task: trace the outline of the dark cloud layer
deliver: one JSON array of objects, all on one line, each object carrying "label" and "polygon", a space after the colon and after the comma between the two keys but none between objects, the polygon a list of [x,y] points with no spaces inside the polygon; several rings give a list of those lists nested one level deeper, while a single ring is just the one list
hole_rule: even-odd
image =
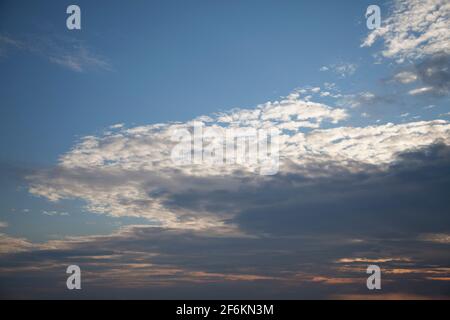
[{"label": "dark cloud layer", "polygon": [[416,67],[416,71],[419,78],[424,84],[432,88],[432,93],[439,95],[445,95],[449,93],[450,89],[450,55],[446,54],[438,54],[420,63]]},{"label": "dark cloud layer", "polygon": [[285,235],[289,234],[339,234],[343,232],[351,236],[389,234],[395,232],[401,234],[415,234],[421,232],[450,232],[449,202],[450,196],[450,152],[448,146],[437,144],[423,150],[400,154],[397,161],[386,170],[377,170],[371,173],[353,173],[340,169],[333,177],[319,178],[307,178],[301,175],[291,174],[280,175],[255,186],[246,185],[235,191],[191,192],[175,193],[166,201],[166,205],[175,209],[187,208],[193,210],[211,210],[217,212],[226,212],[232,208],[239,207],[239,212],[233,220],[241,227],[252,233],[264,233]]},{"label": "dark cloud layer", "polygon": [[404,84],[415,84],[416,88],[409,91],[410,94],[415,95],[424,95],[437,98],[443,97],[448,95],[450,91],[450,55],[446,53],[437,53],[437,54],[427,57],[417,62],[413,65],[408,67],[404,67],[395,75],[388,80],[398,82]]},{"label": "dark cloud layer", "polygon": [[[383,271],[383,290],[380,297],[449,297],[450,293],[448,284],[450,259],[448,239],[444,237],[449,234],[450,147],[438,144],[423,150],[400,154],[397,161],[387,170],[361,174],[341,172],[332,178],[310,179],[297,175],[281,175],[257,186],[228,192],[194,193],[185,192],[172,195],[167,201],[168,206],[197,210],[206,206],[214,210],[226,212],[231,204],[239,209],[234,219],[230,220],[246,232],[240,236],[220,236],[189,230],[181,230],[143,226],[128,227],[113,235],[52,241],[24,251],[3,254],[0,264],[0,297],[5,298],[241,298],[340,298],[366,296],[371,294],[365,287],[365,268],[372,263],[379,264]],[[70,292],[65,289],[65,268],[71,264],[79,264],[83,273],[83,288],[81,292]]]}]

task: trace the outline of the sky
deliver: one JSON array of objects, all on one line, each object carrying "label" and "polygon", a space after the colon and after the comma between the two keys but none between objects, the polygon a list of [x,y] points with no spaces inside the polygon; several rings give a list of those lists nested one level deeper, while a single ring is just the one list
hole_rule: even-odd
[{"label": "sky", "polygon": [[[450,299],[450,98],[450,4],[446,0],[339,1],[217,1],[79,1],[0,1],[0,299],[94,298],[147,299],[224,298],[291,299]],[[250,154],[239,161],[209,161],[204,152],[217,155],[224,142],[216,137],[251,129],[258,133],[256,162],[251,162],[251,140],[244,149]],[[66,289],[66,267],[78,264],[82,272],[82,290]],[[382,290],[368,290],[366,267],[375,264],[382,270]],[[73,3],[81,8],[81,30],[68,30],[66,8]],[[261,135],[274,129],[278,134],[268,144],[272,151],[267,162],[259,157]],[[381,26],[370,30],[366,23],[366,8],[378,4],[381,14]],[[186,137],[190,162],[181,164],[174,151]],[[205,135],[199,150],[194,135],[198,127]]]}]

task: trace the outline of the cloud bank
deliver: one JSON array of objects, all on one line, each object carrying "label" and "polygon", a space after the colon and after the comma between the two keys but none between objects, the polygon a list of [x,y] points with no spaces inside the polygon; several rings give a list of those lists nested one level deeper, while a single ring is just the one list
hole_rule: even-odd
[{"label": "cloud bank", "polygon": [[[302,100],[297,92],[279,101],[265,103],[252,109],[238,109],[210,116],[203,116],[185,123],[168,123],[128,128],[116,126],[102,135],[85,137],[69,152],[61,156],[59,163],[55,168],[39,171],[29,176],[31,193],[55,201],[66,199],[80,199],[86,202],[88,211],[116,216],[133,216],[146,218],[158,226],[201,229],[213,228],[229,232],[238,227],[228,223],[240,212],[241,204],[235,204],[219,210],[208,197],[211,193],[235,195],[236,190],[263,190],[270,184],[284,183],[285,177],[291,175],[301,176],[307,179],[331,178],[346,173],[356,174],[387,171],[397,161],[400,154],[422,149],[438,143],[450,145],[450,124],[444,120],[440,120],[358,127],[340,126],[348,117],[347,110],[309,101]],[[279,174],[268,177],[258,175],[256,166],[251,164],[222,162],[179,165],[172,161],[171,152],[176,143],[173,139],[173,132],[180,129],[191,130],[193,125],[201,123],[206,128],[221,130],[232,128],[275,128],[282,132],[279,137]],[[183,194],[209,195],[197,200],[201,203],[190,209],[193,198],[186,197],[181,200]]]}]

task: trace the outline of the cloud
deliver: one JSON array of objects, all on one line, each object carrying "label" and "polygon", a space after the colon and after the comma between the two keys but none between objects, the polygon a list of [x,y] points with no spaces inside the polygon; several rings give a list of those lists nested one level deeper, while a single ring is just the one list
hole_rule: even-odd
[{"label": "cloud", "polygon": [[337,261],[339,263],[346,263],[346,264],[350,263],[371,264],[376,264],[389,262],[396,261],[404,262],[404,261],[408,262],[412,260],[408,258],[399,258],[393,257],[395,258],[376,258],[372,259],[368,258],[342,258]]},{"label": "cloud", "polygon": [[376,105],[382,103],[386,103],[391,104],[396,100],[393,96],[388,94],[384,95],[376,94],[372,92],[368,91],[358,92],[360,93],[346,94],[342,94],[337,97],[336,96],[338,105],[345,107],[354,108],[358,108],[364,106],[369,106]]},{"label": "cloud", "polygon": [[382,39],[384,43],[384,49],[381,54],[387,58],[393,58],[400,62],[407,60],[415,60],[441,53],[450,54],[450,21],[449,17],[450,11],[450,4],[445,0],[395,0],[392,8],[387,18],[382,21],[382,27],[376,29],[369,34],[361,45],[363,47],[369,47],[373,45],[377,39]]},{"label": "cloud", "polygon": [[419,88],[413,89],[408,92],[411,95],[419,95],[432,92],[433,90],[433,88],[431,87],[423,87]]},{"label": "cloud", "polygon": [[[383,266],[384,279],[394,293],[406,292],[429,296],[441,290],[449,273],[445,268],[450,258],[441,237],[450,233],[448,215],[450,180],[450,122],[438,120],[356,127],[348,125],[348,110],[302,99],[304,95],[323,90],[318,87],[297,90],[286,97],[251,108],[200,116],[192,121],[156,124],[129,128],[124,125],[111,126],[101,135],[82,137],[68,153],[62,154],[56,167],[36,170],[27,175],[31,193],[55,201],[79,199],[85,202],[88,211],[117,217],[132,216],[147,218],[149,225],[124,227],[115,233],[105,236],[75,237],[33,245],[24,239],[3,235],[0,280],[10,283],[0,294],[6,297],[43,296],[65,296],[67,290],[60,289],[58,272],[70,264],[82,265],[85,297],[108,297],[113,291],[127,296],[181,298],[187,295],[202,298],[210,296],[210,287],[220,288],[220,298],[236,297],[236,287],[240,294],[257,298],[330,297],[340,294],[364,294],[366,273],[363,265],[373,261]],[[259,176],[254,166],[243,163],[194,163],[179,165],[172,161],[171,152],[177,141],[172,140],[174,129],[192,133],[192,126],[200,124],[204,129],[275,128],[281,130],[279,173],[272,176]],[[24,273],[37,288],[46,288],[45,293],[21,290]]]},{"label": "cloud", "polygon": [[[274,183],[267,183],[259,194],[254,190],[250,190],[241,196],[248,201],[241,204],[242,210],[233,221],[249,233],[271,233],[280,235],[297,234],[319,236],[345,233],[348,238],[363,239],[371,236],[385,238],[396,234],[402,238],[408,235],[412,238],[424,233],[448,233],[450,222],[446,216],[449,203],[445,191],[450,185],[449,147],[442,145],[436,145],[423,150],[413,151],[399,155],[384,171],[377,170],[370,172],[370,165],[363,172],[347,173],[335,169],[333,176],[307,179],[304,175],[288,174]],[[221,197],[214,197],[215,203],[217,207]]]},{"label": "cloud", "polygon": [[52,216],[69,216],[70,214],[66,212],[51,211],[47,211],[45,210],[41,212],[45,215]]},{"label": "cloud", "polygon": [[0,34],[0,57],[5,57],[8,50],[8,49],[13,48],[23,48],[24,46],[24,44],[20,41],[9,36],[2,34]]},{"label": "cloud", "polygon": [[327,66],[323,66],[318,70],[323,72],[330,71],[334,73],[343,78],[345,78],[352,75],[357,71],[358,65],[353,63],[349,63],[341,62],[340,63],[328,65]]},{"label": "cloud", "polygon": [[[124,226],[111,235],[71,237],[33,245],[24,239],[1,235],[0,266],[0,297],[30,298],[68,297],[68,292],[61,280],[68,265],[77,264],[83,269],[83,297],[147,297],[182,298],[187,296],[199,298],[211,297],[211,286],[218,292],[217,298],[245,297],[266,298],[327,298],[342,295],[366,294],[366,269],[368,263],[377,263],[382,269],[385,294],[405,293],[430,297],[449,295],[445,279],[450,277],[448,242],[450,221],[448,215],[450,180],[450,146],[439,143],[396,154],[385,166],[347,162],[343,169],[332,160],[307,166],[308,172],[302,172],[302,166],[289,165],[276,176],[264,177],[247,174],[238,186],[221,177],[207,175],[197,179],[184,175],[182,184],[180,178],[172,173],[173,188],[147,194],[160,200],[162,213],[192,212],[203,218],[202,212],[215,213],[215,218],[222,217],[222,225],[214,224],[202,229],[163,225]],[[111,179],[98,180],[97,176],[91,174],[84,187],[96,197],[100,183],[111,184]],[[423,129],[408,124],[415,129],[395,128],[408,136]],[[71,183],[58,172],[51,178],[67,184]],[[134,175],[123,185],[138,184]],[[377,144],[382,144],[393,134],[387,133]],[[121,201],[133,202],[126,193]],[[372,137],[384,132],[385,127],[374,134],[366,134]],[[73,192],[78,192],[71,180]],[[119,179],[127,178],[124,172]],[[112,183],[111,190],[118,184]]]},{"label": "cloud", "polygon": [[50,62],[61,66],[75,72],[83,72],[89,70],[96,69],[108,71],[112,70],[111,64],[103,57],[95,53],[82,41],[70,37],[54,35],[49,35],[44,37],[35,35],[31,36],[23,37],[23,40],[0,34],[0,54],[6,52],[8,48],[15,48],[19,50],[23,50],[42,57]]},{"label": "cloud", "polygon": [[[307,92],[299,89],[299,92],[295,92],[279,101],[269,102],[258,106],[254,109],[237,109],[227,113],[219,114],[216,120],[219,123],[225,123],[230,125],[239,127],[250,126],[258,128],[263,128],[271,126],[276,126],[280,123],[293,122],[300,122],[299,128],[303,128],[302,122],[307,121],[320,124],[325,121],[329,121],[335,123],[346,119],[348,116],[345,110],[336,108],[332,108],[324,104],[306,101],[300,98],[300,92]],[[314,94],[320,92],[320,87],[315,87],[307,89]]]},{"label": "cloud", "polygon": [[[279,101],[268,102],[251,109],[237,109],[203,118],[204,124],[197,119],[184,123],[167,123],[130,128],[118,127],[99,136],[85,136],[73,149],[60,157],[59,164],[54,168],[39,170],[28,176],[31,193],[55,201],[66,199],[82,199],[88,211],[117,217],[130,216],[147,218],[155,226],[209,231],[216,234],[241,235],[240,225],[229,221],[239,221],[239,215],[245,207],[251,208],[261,202],[261,199],[249,196],[242,190],[254,190],[257,194],[263,190],[272,190],[271,185],[286,185],[285,177],[292,175],[310,179],[340,176],[345,173],[360,174],[386,171],[397,161],[399,154],[419,150],[437,143],[450,144],[450,123],[440,120],[358,127],[339,126],[348,116],[346,110],[300,99],[300,93],[294,93]],[[172,139],[174,130],[184,130],[188,133],[192,133],[192,125],[202,123],[204,131],[213,128],[221,132],[227,129],[248,128],[276,128],[282,132],[279,137],[279,174],[271,177],[257,175],[259,164],[216,162],[190,163],[183,165],[172,162],[171,153],[177,142]],[[287,194],[292,195],[291,187],[287,187]],[[241,199],[240,205],[234,202]]]},{"label": "cloud", "polygon": [[413,66],[399,72],[392,77],[392,80],[402,84],[419,83],[420,87],[408,90],[410,95],[421,95],[426,94],[436,96],[446,96],[450,91],[450,55],[446,54],[437,54],[421,60]]},{"label": "cloud", "polygon": [[[38,171],[29,177],[31,184],[30,192],[45,197],[52,201],[56,201],[66,198],[78,198],[87,202],[88,210],[118,216],[133,216],[146,217],[155,223],[173,227],[178,226],[201,229],[217,226],[227,232],[230,227],[223,222],[227,217],[217,215],[206,208],[200,212],[196,211],[166,209],[164,202],[172,194],[192,188],[196,190],[232,190],[242,184],[257,168],[258,164],[214,163],[193,164],[185,166],[175,165],[171,157],[171,151],[176,144],[172,137],[176,130],[192,130],[192,125],[199,123],[198,119],[187,123],[160,124],[130,128],[117,127],[100,137],[89,136],[84,138],[69,152],[61,157],[59,165],[54,169]],[[299,99],[298,94],[293,94],[280,101],[266,103],[253,109],[238,109],[203,119],[211,122],[205,124],[204,131],[211,128],[218,130],[246,128],[250,127],[259,129],[276,128],[300,133],[297,137],[283,135],[281,139],[293,139],[291,145],[285,144],[286,148],[292,148],[298,139],[302,138],[301,130],[319,127],[323,123],[334,124],[345,119],[347,115],[343,109],[329,107],[323,104],[304,101]],[[233,212],[229,212],[227,216],[232,217]]]},{"label": "cloud", "polygon": [[1,233],[0,234],[0,255],[27,251],[31,250],[34,248],[38,247],[30,242],[23,238],[11,237],[5,234]]},{"label": "cloud", "polygon": [[0,34],[0,44],[1,44],[6,46],[7,45],[15,47],[19,47],[23,46],[23,43],[18,40],[12,38],[8,36],[2,34],[1,36]]},{"label": "cloud", "polygon": [[8,223],[0,221],[0,228],[4,228],[8,227]]},{"label": "cloud", "polygon": [[420,240],[425,241],[433,242],[438,243],[446,244],[450,244],[450,234],[425,234],[420,236]]},{"label": "cloud", "polygon": [[418,77],[415,73],[406,71],[403,71],[398,73],[394,76],[394,80],[404,84],[408,84],[414,82],[418,79]]},{"label": "cloud", "polygon": [[[369,260],[376,261],[382,267],[386,293],[401,292],[431,296],[445,294],[438,279],[449,278],[450,269],[438,266],[444,263],[438,259],[448,257],[448,250],[422,243],[412,245],[398,239],[350,241],[343,236],[337,237],[322,235],[318,237],[275,237],[267,236],[260,238],[217,237],[186,230],[174,230],[145,226],[128,226],[111,235],[103,236],[77,237],[51,241],[35,246],[32,250],[1,252],[0,269],[0,298],[70,298],[70,294],[61,278],[65,276],[67,265],[76,264],[81,267],[83,288],[76,296],[86,298],[98,297],[158,298],[211,298],[211,287],[216,288],[214,298],[242,298],[250,296],[260,298],[284,298],[305,297],[326,298],[341,294],[365,294],[366,269]],[[345,260],[351,253],[383,258]],[[412,257],[407,259],[394,255],[400,251],[407,251]],[[426,251],[433,251],[434,259],[428,259]],[[424,258],[435,266],[421,265]]]},{"label": "cloud", "polygon": [[[80,264],[83,274],[83,289],[79,297],[176,298],[288,298],[365,297],[366,263],[376,263],[382,265],[385,297],[401,298],[450,295],[447,282],[450,277],[448,242],[450,219],[448,215],[450,182],[450,122],[438,120],[356,127],[349,124],[349,109],[311,101],[313,96],[348,98],[352,107],[375,103],[383,97],[368,91],[351,96],[341,95],[332,83],[299,89],[285,97],[247,109],[236,109],[212,115],[202,115],[190,121],[155,124],[128,128],[123,124],[111,125],[104,133],[81,138],[69,151],[61,155],[56,166],[26,173],[30,193],[56,202],[75,198],[84,202],[88,211],[118,217],[131,216],[147,218],[147,225],[122,227],[111,235],[72,237],[35,244],[21,237],[0,234],[0,298],[19,297],[70,297],[61,278],[66,277],[65,268],[71,264]],[[246,163],[191,163],[182,166],[172,161],[171,152],[178,142],[173,139],[175,130],[193,133],[193,126],[201,126],[204,131],[211,129],[221,132],[231,129],[279,129],[280,159],[278,175],[259,176],[258,165]],[[389,38],[401,37],[395,20],[403,18],[394,14],[387,20],[394,25],[383,34],[371,36],[384,38],[388,57],[415,59],[427,55],[413,70],[401,70],[393,79],[403,84],[421,83],[419,88],[431,88],[429,92],[446,92],[445,66],[434,51],[437,46],[429,32],[434,26],[420,26],[430,41],[409,48],[409,39],[400,50]],[[109,70],[110,65],[80,42],[67,39],[46,39],[25,47],[57,64],[78,73],[95,68]],[[355,72],[356,65],[325,66],[322,71],[332,71],[345,78]],[[65,214],[57,211],[43,211],[47,215]],[[20,47],[9,39],[8,47]],[[205,138],[207,147],[213,143]]]},{"label": "cloud", "polygon": [[450,91],[450,54],[437,54],[423,61],[416,65],[415,69],[418,77],[423,84],[429,88],[436,95],[447,95]]},{"label": "cloud", "polygon": [[110,64],[103,58],[92,54],[84,45],[80,44],[73,49],[58,53],[50,53],[49,60],[51,62],[62,66],[76,72],[82,72],[88,69],[93,68],[101,69],[105,70],[110,71],[112,70]]}]

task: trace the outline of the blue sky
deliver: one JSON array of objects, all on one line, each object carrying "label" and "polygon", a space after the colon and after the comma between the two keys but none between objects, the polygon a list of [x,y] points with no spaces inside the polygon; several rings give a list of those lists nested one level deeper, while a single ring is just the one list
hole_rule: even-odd
[{"label": "blue sky", "polygon": [[[377,182],[385,179],[397,200],[390,208],[379,208],[380,234],[356,235],[366,241],[405,235],[405,242],[420,239],[443,239],[450,230],[445,193],[426,194],[442,207],[424,208],[406,229],[382,223],[402,221],[409,199],[405,192],[410,186],[414,192],[427,186],[429,193],[447,183],[446,148],[449,141],[449,52],[448,17],[431,23],[425,14],[414,15],[414,10],[423,9],[428,14],[447,12],[444,2],[438,0],[440,12],[428,1],[404,1],[380,2],[383,33],[366,29],[365,9],[374,1],[134,1],[132,5],[119,1],[77,1],[82,13],[82,30],[66,29],[66,8],[72,1],[3,1],[0,5],[0,173],[0,215],[5,252],[14,254],[17,243],[38,254],[48,249],[52,240],[64,241],[73,236],[97,241],[101,234],[114,242],[119,235],[144,228],[163,228],[161,238],[172,244],[172,227],[199,236],[189,223],[214,226],[206,233],[230,236],[230,242],[218,246],[230,247],[237,236],[243,248],[253,247],[244,240],[248,236],[272,234],[275,243],[285,237],[319,236],[325,231],[342,240],[350,237],[347,225],[330,231],[325,219],[331,209],[295,201],[298,191],[316,200],[324,189],[326,199],[335,199],[337,179],[345,179],[348,192],[329,205],[343,221],[358,230],[358,212],[365,212],[364,200],[375,211],[378,201],[391,204],[389,195],[361,195],[355,186],[371,176],[366,188],[379,188]],[[294,131],[287,134],[295,149],[286,148],[279,174],[271,184],[247,174],[243,177],[225,169],[205,167],[201,176],[159,163],[152,170],[142,169],[145,163],[140,153],[146,149],[154,161],[165,152],[159,149],[167,140],[157,140],[165,133],[150,126],[161,123],[168,127],[176,122],[187,126],[193,118],[221,113],[240,120],[228,125],[261,125],[264,117],[280,128],[297,125]],[[427,40],[414,46],[408,44],[401,27],[411,22],[411,37],[425,36]],[[420,180],[425,165],[433,166],[428,172],[440,171],[445,181]],[[402,255],[410,249],[378,244],[382,253]],[[248,123],[242,110],[261,110],[262,117]],[[448,267],[448,256],[442,256],[439,246],[435,258],[441,268]],[[416,17],[405,23],[395,6],[407,3],[405,15]],[[241,269],[230,266],[216,273],[239,273]],[[277,272],[255,269],[258,274],[275,278]],[[422,152],[437,157],[419,165]],[[160,142],[150,147],[141,144],[141,138]],[[449,295],[448,286],[439,284],[442,295]],[[308,178],[315,187],[298,186]],[[311,122],[307,125],[291,122],[302,118]],[[348,197],[355,205],[340,202],[341,197]],[[224,123],[218,115],[209,125]],[[402,264],[409,257],[389,260]],[[377,39],[364,47],[371,34]],[[280,186],[286,199],[279,195],[275,186]],[[0,296],[18,294],[0,290]],[[345,246],[345,254],[357,254]],[[333,165],[339,166],[336,172],[328,172]],[[356,252],[365,253],[369,243]],[[291,287],[285,296],[296,295]],[[434,218],[444,219],[439,227]],[[183,260],[180,264],[185,267],[191,262]],[[208,190],[200,188],[201,184],[212,187]],[[274,202],[258,199],[263,195]],[[321,290],[318,296],[332,294]],[[347,139],[342,148],[337,144]],[[416,229],[417,223],[427,227]],[[425,26],[415,29],[424,20]],[[413,182],[403,179],[410,175]],[[306,213],[297,217],[299,210]]]}]

